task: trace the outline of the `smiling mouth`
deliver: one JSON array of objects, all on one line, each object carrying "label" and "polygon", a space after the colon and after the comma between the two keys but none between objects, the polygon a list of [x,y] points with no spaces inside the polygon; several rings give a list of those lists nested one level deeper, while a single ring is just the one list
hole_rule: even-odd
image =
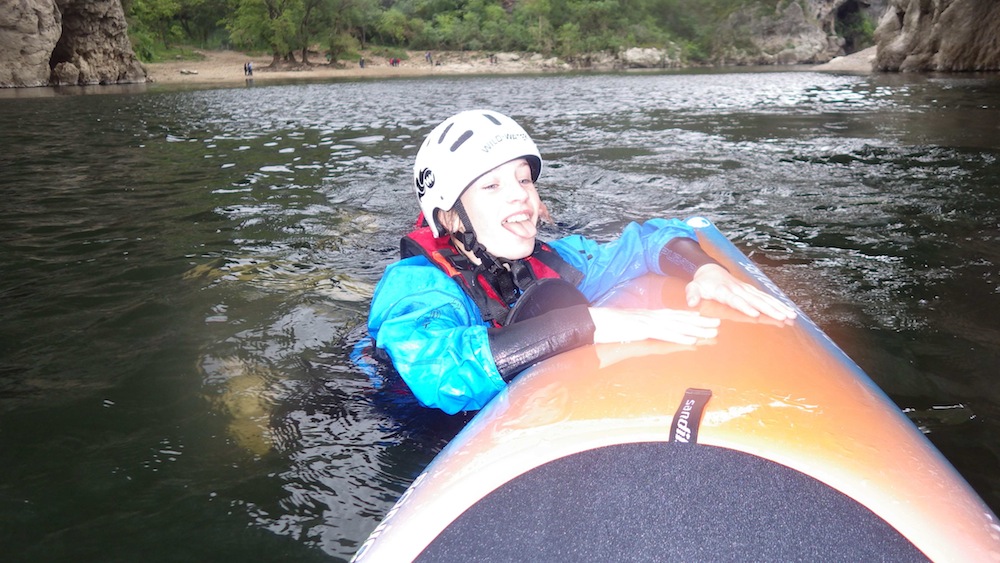
[{"label": "smiling mouth", "polygon": [[503,222],[504,225],[511,223],[518,223],[530,220],[530,215],[527,213],[519,213],[506,218]]},{"label": "smiling mouth", "polygon": [[531,239],[537,235],[537,229],[531,212],[519,212],[508,217],[502,221],[502,226],[509,232],[522,239]]}]

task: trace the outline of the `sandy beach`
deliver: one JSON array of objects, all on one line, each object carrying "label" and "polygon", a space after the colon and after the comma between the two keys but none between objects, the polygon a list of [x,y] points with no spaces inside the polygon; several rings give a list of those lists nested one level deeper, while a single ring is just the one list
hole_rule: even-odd
[{"label": "sandy beach", "polygon": [[270,69],[271,56],[251,56],[235,51],[199,51],[204,60],[151,63],[144,64],[153,83],[167,84],[190,83],[242,83],[249,77],[244,74],[244,63],[253,62],[253,78],[255,82],[299,80],[319,80],[336,78],[418,76],[438,74],[505,74],[571,70],[570,66],[553,59],[546,59],[539,55],[504,53],[497,54],[491,63],[489,54],[474,52],[445,52],[432,54],[433,64],[426,61],[424,52],[411,52],[408,59],[402,59],[398,66],[392,66],[386,57],[366,56],[364,69],[360,66],[359,61],[331,66],[322,61],[322,56],[317,54],[310,65],[293,68]]},{"label": "sandy beach", "polygon": [[[253,62],[253,81],[258,82],[300,80],[320,80],[338,78],[381,77],[471,74],[503,74],[557,72],[573,70],[570,66],[554,58],[545,58],[539,54],[497,53],[491,62],[489,54],[474,52],[450,52],[432,53],[433,64],[427,62],[423,52],[412,52],[396,66],[392,66],[389,60],[383,57],[366,56],[364,69],[356,62],[331,66],[323,62],[293,69],[270,69],[271,56],[252,56],[236,51],[198,51],[204,58],[198,61],[182,61],[145,64],[151,82],[159,84],[199,84],[244,83],[249,77],[244,74],[244,63]],[[803,65],[798,69],[834,72],[870,73],[875,52],[873,47],[854,54],[834,59],[828,63],[815,66]],[[317,55],[314,60],[321,61],[322,57]]]}]

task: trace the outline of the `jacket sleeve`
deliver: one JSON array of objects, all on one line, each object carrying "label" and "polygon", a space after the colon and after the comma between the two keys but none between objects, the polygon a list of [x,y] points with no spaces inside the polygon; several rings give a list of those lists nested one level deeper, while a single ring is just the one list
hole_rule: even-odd
[{"label": "jacket sleeve", "polygon": [[488,332],[478,309],[457,283],[421,257],[412,257],[390,265],[376,288],[371,305],[368,326],[377,346],[386,352],[400,375],[419,401],[425,406],[438,408],[450,414],[465,410],[479,410],[506,385],[497,368],[490,349]]},{"label": "jacket sleeve", "polygon": [[675,272],[661,256],[669,243],[679,238],[688,239],[697,247],[697,239],[694,230],[679,219],[653,219],[641,224],[634,222],[627,225],[618,239],[601,244],[578,235],[574,235],[551,243],[552,247],[566,260],[585,275],[578,288],[592,302],[601,297],[616,285],[648,273],[667,275]]}]

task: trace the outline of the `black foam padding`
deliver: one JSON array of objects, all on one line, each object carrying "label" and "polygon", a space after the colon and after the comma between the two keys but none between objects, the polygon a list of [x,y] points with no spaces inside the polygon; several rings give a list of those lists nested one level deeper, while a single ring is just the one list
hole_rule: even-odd
[{"label": "black foam padding", "polygon": [[490,493],[455,520],[420,554],[418,561],[912,561],[927,561],[926,557],[894,528],[859,503],[813,478],[776,463],[733,450],[702,445],[651,442],[608,446],[568,456],[531,470]]}]

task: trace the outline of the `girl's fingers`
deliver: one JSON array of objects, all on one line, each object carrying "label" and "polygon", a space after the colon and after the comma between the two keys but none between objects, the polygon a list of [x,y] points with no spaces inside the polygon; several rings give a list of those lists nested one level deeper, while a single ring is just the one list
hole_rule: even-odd
[{"label": "girl's fingers", "polygon": [[706,299],[719,302],[752,317],[757,317],[762,314],[779,321],[796,318],[797,314],[795,310],[769,294],[762,291],[751,285],[741,282],[733,278],[723,283],[719,282],[711,283],[696,281],[689,283],[687,288],[687,299],[689,306],[695,307],[702,299]]}]

